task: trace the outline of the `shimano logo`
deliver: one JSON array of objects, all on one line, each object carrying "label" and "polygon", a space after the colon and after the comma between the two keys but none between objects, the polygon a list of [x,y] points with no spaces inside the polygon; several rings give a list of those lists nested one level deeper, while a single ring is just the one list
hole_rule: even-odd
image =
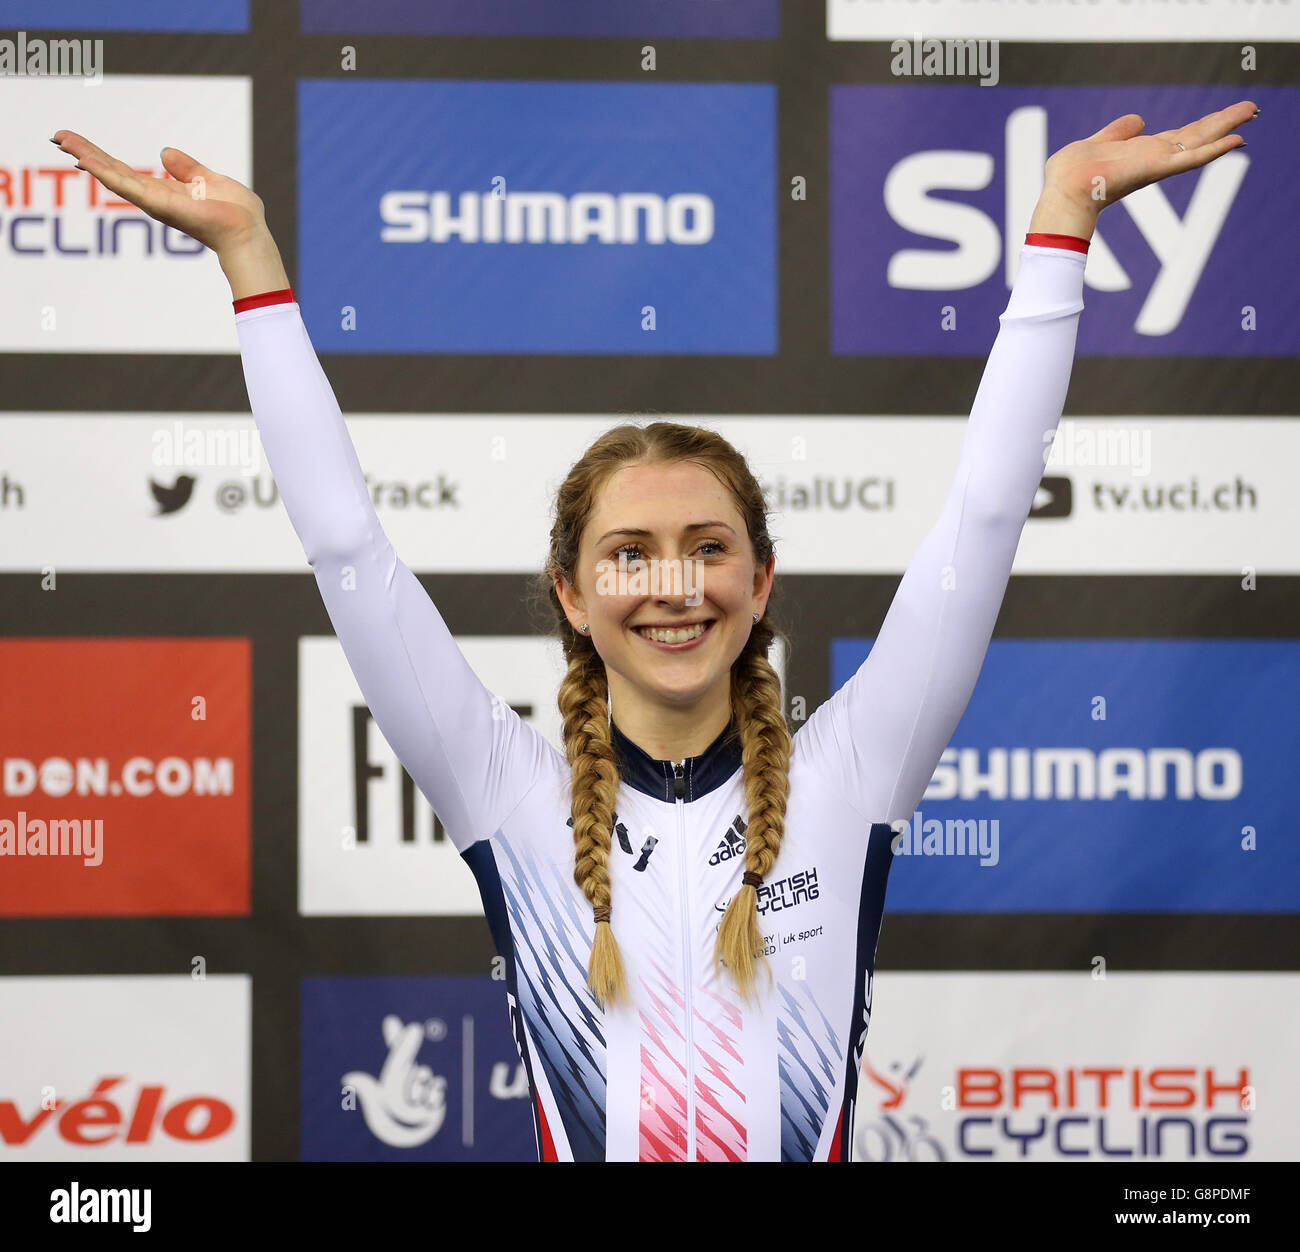
[{"label": "shimano logo", "polygon": [[1232,800],[1242,791],[1243,763],[1240,753],[1228,747],[1211,747],[1196,751],[1174,747],[1139,748],[1122,746],[1098,752],[1082,748],[946,749],[923,796],[926,800],[974,799],[985,797],[995,800],[1107,800],[1122,796],[1132,799]]},{"label": "shimano logo", "polygon": [[741,816],[737,815],[719,843],[717,849],[707,862],[711,867],[721,864],[743,854],[746,848],[744,834],[747,825]]},{"label": "shimano logo", "polygon": [[580,244],[592,241],[609,244],[668,243],[693,246],[708,243],[714,236],[714,201],[701,193],[683,193],[667,196],[646,192],[621,193],[585,192],[569,195],[550,191],[504,192],[499,187],[490,192],[461,191],[453,210],[451,192],[441,191],[394,190],[380,198],[381,238],[385,243],[526,243]]}]

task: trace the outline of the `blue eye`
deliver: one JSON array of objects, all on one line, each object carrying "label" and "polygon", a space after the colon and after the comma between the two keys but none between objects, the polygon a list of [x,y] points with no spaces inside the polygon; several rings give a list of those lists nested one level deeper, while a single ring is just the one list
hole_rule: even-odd
[{"label": "blue eye", "polygon": [[[612,556],[616,559],[626,553],[629,562],[643,560],[641,544],[629,543],[615,550]],[[724,554],[727,550],[726,545],[719,541],[710,540],[702,542],[697,546],[701,549],[711,548],[716,550],[716,554]],[[706,555],[714,555],[713,552]]]}]

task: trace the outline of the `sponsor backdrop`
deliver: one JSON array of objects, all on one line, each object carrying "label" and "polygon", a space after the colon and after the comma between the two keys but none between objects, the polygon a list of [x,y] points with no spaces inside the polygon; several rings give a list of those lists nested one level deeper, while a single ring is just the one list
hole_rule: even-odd
[{"label": "sponsor backdrop", "polygon": [[[796,724],[862,663],[908,560],[940,509],[1050,152],[1133,110],[1156,132],[1245,97],[1262,107],[1249,144],[1203,172],[1143,189],[1104,216],[1090,252],[1072,385],[985,666],[963,719],[898,847],[883,927],[854,1146],[857,1160],[1300,1158],[1290,1041],[1300,1009],[1300,859],[1294,791],[1300,695],[1299,272],[1290,137],[1300,126],[1300,31],[1294,5],[1042,5],[766,0],[502,1],[0,0],[0,94],[10,118],[0,162],[0,352],[7,353],[0,431],[0,1019],[32,1026],[0,1039],[0,1158],[9,1159],[529,1160],[537,1151],[510,1003],[472,876],[372,722],[340,651],[249,421],[227,285],[212,254],[105,193],[45,143],[69,126],[155,177],[171,143],[260,193],[385,526],[488,686],[557,743],[559,650],[529,599],[556,486],[595,434],[630,415],[675,415],[712,424],[745,452],[768,492],[778,550],[779,673]],[[56,39],[75,44],[77,72],[50,75]],[[962,62],[922,41],[976,39]]]}]

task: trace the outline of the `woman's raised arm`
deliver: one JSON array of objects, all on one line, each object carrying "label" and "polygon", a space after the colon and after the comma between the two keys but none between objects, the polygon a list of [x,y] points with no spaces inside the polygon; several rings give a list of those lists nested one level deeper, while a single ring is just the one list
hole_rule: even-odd
[{"label": "woman's raised arm", "polygon": [[1142,118],[1125,114],[1093,135],[1062,148],[1047,161],[1043,194],[1033,215],[1016,279],[971,410],[955,478],[938,520],[910,562],[870,652],[855,674],[799,728],[798,747],[814,754],[867,821],[889,823],[910,820],[971,696],[1002,603],[1020,536],[1044,468],[1044,456],[1062,413],[1073,359],[1087,247],[1101,209],[1151,182],[1206,164],[1245,142],[1233,131],[1258,113],[1252,102],[1245,100],[1179,129],[1144,136]]},{"label": "woman's raised arm", "polygon": [[424,589],[395,553],[380,524],[337,401],[312,346],[265,219],[261,199],[237,182],[212,172],[175,148],[163,149],[164,165],[177,181],[143,177],[71,131],[59,131],[54,140],[111,191],[215,250],[231,285],[243,367],[251,408],[277,488],[311,565],[329,616],[377,725],[432,806],[459,850],[492,835],[544,772],[554,751],[544,738],[479,682]]}]

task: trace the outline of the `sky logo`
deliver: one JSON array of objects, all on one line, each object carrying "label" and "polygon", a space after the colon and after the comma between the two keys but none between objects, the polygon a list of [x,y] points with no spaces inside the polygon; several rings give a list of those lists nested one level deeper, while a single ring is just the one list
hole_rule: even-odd
[{"label": "sky logo", "polygon": [[481,0],[368,0],[362,5],[353,0],[301,0],[302,29],[307,32],[372,32],[445,35],[660,36],[692,38],[775,38],[779,34],[780,0],[618,0],[496,0],[488,5]]},{"label": "sky logo", "polygon": [[[1182,125],[1237,99],[1225,88],[1151,87],[1001,87],[995,93],[964,85],[908,86],[838,86],[831,89],[832,348],[837,355],[986,355],[998,330],[1049,155],[1129,111],[1143,116],[1147,134]],[[1293,276],[1300,271],[1300,244],[1285,217],[1297,169],[1268,142],[1224,155],[1207,167],[1139,189],[1102,213],[1088,256],[1077,355],[1170,355],[1294,356],[1300,303]],[[1252,93],[1264,116],[1277,116],[1278,135],[1293,134],[1300,123],[1300,92],[1290,88],[1259,88]]]},{"label": "sky logo", "polygon": [[769,354],[776,350],[775,90],[771,86],[603,83],[306,81],[299,84],[299,198],[300,300],[316,346],[326,352]]},{"label": "sky logo", "polygon": [[[916,814],[906,815],[913,834],[929,835],[933,822],[997,822],[998,862],[991,866],[970,855],[916,855],[894,864],[887,905],[894,910],[928,912],[1300,912],[1300,850],[1295,841],[1290,785],[1300,744],[1294,710],[1300,702],[1300,642],[1288,640],[1169,640],[992,640],[973,695],[934,771]],[[865,660],[871,640],[838,638],[832,644],[832,684],[837,690]]]}]

